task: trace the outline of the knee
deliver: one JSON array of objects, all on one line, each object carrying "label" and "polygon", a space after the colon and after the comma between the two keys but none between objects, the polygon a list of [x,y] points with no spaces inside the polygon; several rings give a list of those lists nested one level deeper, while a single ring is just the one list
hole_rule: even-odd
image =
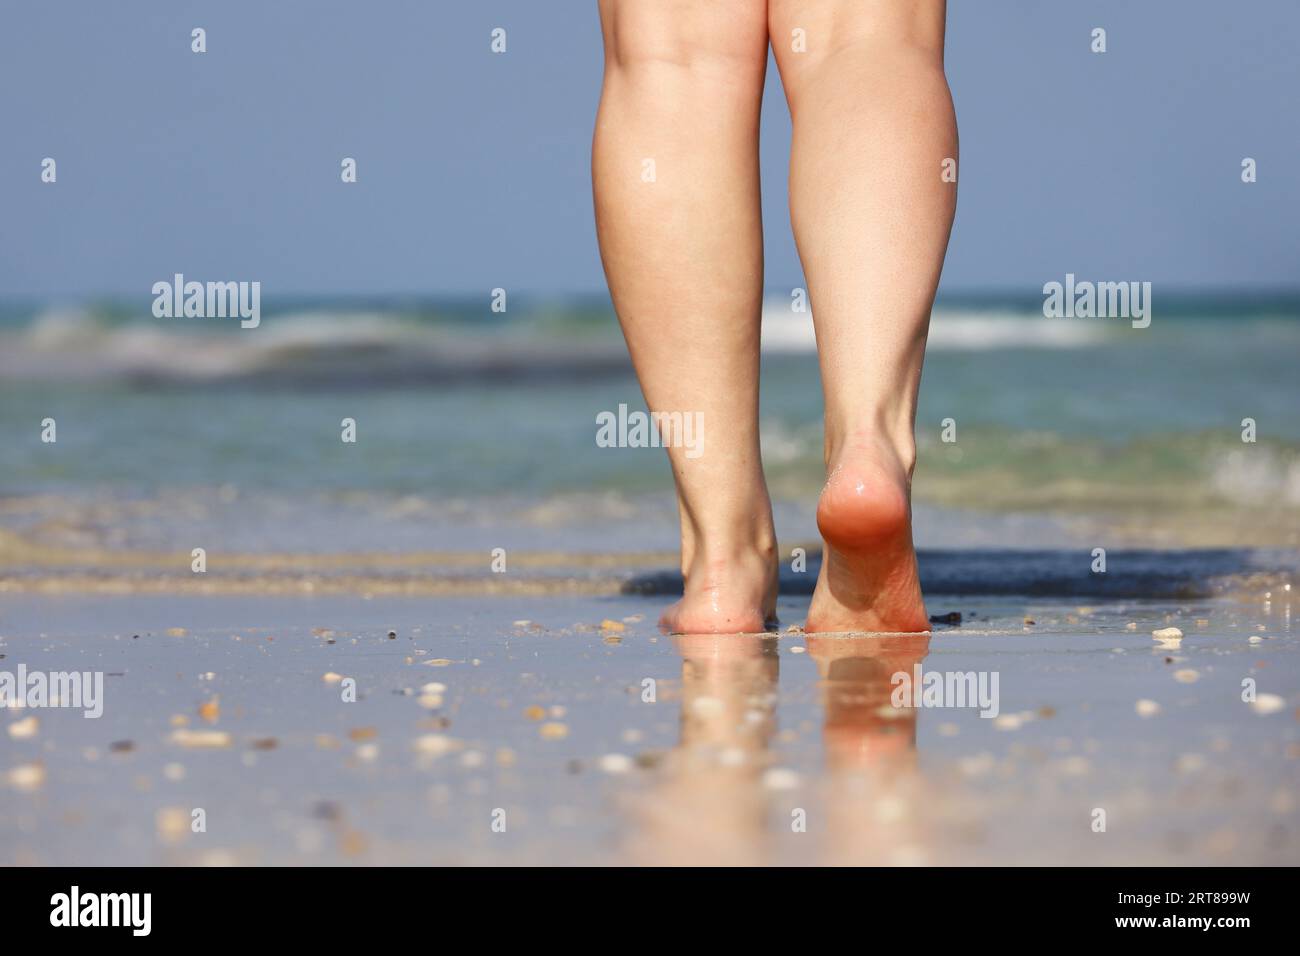
[{"label": "knee", "polygon": [[725,81],[730,86],[757,78],[761,84],[767,57],[767,22],[763,4],[745,0],[601,0],[607,69],[624,72],[671,72],[678,75]]},{"label": "knee", "polygon": [[945,0],[881,0],[871,3],[835,4],[811,4],[804,0],[771,0],[770,25],[773,48],[784,72],[787,65],[801,72],[834,57],[861,57],[881,65],[896,64],[906,67],[936,68],[942,72],[945,25]]}]

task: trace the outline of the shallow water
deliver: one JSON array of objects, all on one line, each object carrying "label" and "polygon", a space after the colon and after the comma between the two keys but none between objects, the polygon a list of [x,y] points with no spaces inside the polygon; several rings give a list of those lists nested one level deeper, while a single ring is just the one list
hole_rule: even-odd
[{"label": "shallow water", "polygon": [[[671,477],[662,450],[598,447],[596,416],[625,404],[633,411],[645,407],[608,307],[520,308],[503,317],[445,303],[359,307],[336,301],[272,312],[255,331],[206,321],[158,321],[140,310],[0,308],[0,428],[20,439],[0,444],[1,493],[18,506],[44,495],[64,509],[149,501],[156,522],[180,527],[194,511],[237,495],[243,508],[263,516],[283,502],[313,501],[325,512],[369,502],[373,518],[409,506],[490,511],[496,501],[526,509],[596,495],[624,509],[667,488]],[[940,306],[934,318],[918,413],[917,502],[931,507],[1094,516],[1105,513],[1158,526],[1128,535],[1132,544],[1300,545],[1300,434],[1293,358],[1300,347],[1300,302],[1239,299],[1216,310],[1199,298],[1164,305],[1148,329],[1133,329],[1120,320],[1044,319],[1039,303]],[[822,481],[821,394],[809,317],[776,300],[767,303],[761,412],[764,461],[773,493],[783,505],[814,499]],[[38,440],[46,417],[58,422],[57,444]],[[340,441],[344,418],[356,421],[357,443]],[[1256,442],[1241,441],[1245,418],[1255,421]],[[703,423],[704,449],[718,424]]]},{"label": "shallow water", "polygon": [[[1300,862],[1300,679],[1290,591],[1186,601],[1111,601],[1084,607],[1057,599],[927,596],[931,613],[962,611],[961,626],[937,626],[932,638],[816,638],[799,635],[669,639],[652,626],[661,596],[388,599],[12,596],[0,621],[0,669],[106,671],[105,714],[96,721],[69,709],[9,710],[0,717],[7,730],[34,713],[40,725],[32,736],[1,735],[0,863],[853,863],[1186,863],[1295,864]],[[931,671],[998,675],[998,719],[969,708],[897,708],[890,703],[892,674]],[[194,750],[171,739],[180,728],[229,732],[229,746]],[[1241,700],[1246,677],[1285,703],[1268,714]],[[1159,647],[1150,631],[1173,623],[1186,634],[1177,650]],[[359,699],[348,704],[327,672],[356,679]],[[782,597],[782,618],[801,620],[806,598]],[[206,833],[190,832],[193,809],[206,813]],[[1137,701],[1155,701],[1160,712],[1140,717]]]}]

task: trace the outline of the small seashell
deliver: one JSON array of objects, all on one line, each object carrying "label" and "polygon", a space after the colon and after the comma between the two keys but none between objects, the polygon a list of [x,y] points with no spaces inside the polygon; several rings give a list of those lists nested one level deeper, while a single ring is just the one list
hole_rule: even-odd
[{"label": "small seashell", "polygon": [[796,772],[788,768],[774,767],[766,771],[763,776],[763,786],[770,790],[790,790],[798,788],[802,782],[800,775]]},{"label": "small seashell", "polygon": [[170,741],[184,747],[194,749],[221,749],[230,747],[232,743],[232,737],[228,732],[212,730],[194,730],[181,728],[174,730],[170,736]]},{"label": "small seashell", "polygon": [[6,779],[9,785],[16,789],[24,791],[32,791],[38,789],[44,784],[46,777],[46,772],[43,765],[38,763],[18,765],[7,772]]},{"label": "small seashell", "polygon": [[1183,636],[1183,632],[1175,627],[1169,627],[1153,630],[1152,633],[1153,638],[1159,643],[1162,648],[1169,649],[1179,649]]},{"label": "small seashell", "polygon": [[626,755],[618,753],[611,753],[601,757],[598,762],[599,769],[608,774],[615,775],[627,773],[634,765],[633,760]]},{"label": "small seashell", "polygon": [[16,739],[29,739],[35,736],[39,729],[39,720],[34,714],[23,719],[16,721],[8,726],[8,732],[10,736]]},{"label": "small seashell", "polygon": [[1252,709],[1258,714],[1265,715],[1276,713],[1282,710],[1287,706],[1284,698],[1278,695],[1270,693],[1261,693],[1251,705]]}]

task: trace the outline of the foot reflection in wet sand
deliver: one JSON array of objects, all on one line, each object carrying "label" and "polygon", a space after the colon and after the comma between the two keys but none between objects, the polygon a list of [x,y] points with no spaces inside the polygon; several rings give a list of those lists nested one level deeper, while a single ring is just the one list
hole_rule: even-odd
[{"label": "foot reflection in wet sand", "polygon": [[[665,757],[658,786],[636,798],[634,835],[627,847],[634,863],[748,865],[781,861],[840,863],[906,863],[924,860],[923,841],[915,815],[918,790],[916,768],[916,710],[892,706],[893,674],[907,672],[928,653],[928,634],[850,637],[807,635],[807,652],[817,670],[826,774],[796,790],[785,789],[771,746],[776,733],[779,666],[778,641],[775,635],[686,635],[672,638],[682,659],[679,744]],[[792,829],[792,807],[806,810],[806,834]]]},{"label": "foot reflection in wet sand", "polygon": [[854,637],[807,635],[807,650],[818,668],[820,695],[824,714],[823,735],[827,771],[821,804],[826,818],[821,862],[832,864],[901,864],[925,862],[924,840],[919,818],[923,794],[917,767],[917,709],[894,706],[891,700],[897,672],[910,675],[929,650],[928,633]]},{"label": "foot reflection in wet sand", "polygon": [[629,849],[636,863],[747,865],[765,862],[769,809],[762,778],[769,761],[768,748],[775,731],[779,667],[778,642],[776,635],[679,635],[672,638],[681,658],[680,744],[668,754],[661,769],[662,782],[634,808],[639,824]]}]

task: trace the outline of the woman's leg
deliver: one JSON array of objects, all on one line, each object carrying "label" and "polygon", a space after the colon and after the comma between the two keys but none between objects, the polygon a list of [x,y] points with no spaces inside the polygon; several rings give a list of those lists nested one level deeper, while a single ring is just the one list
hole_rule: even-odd
[{"label": "woman's leg", "polygon": [[915,459],[914,417],[929,317],[955,209],[955,183],[943,180],[944,163],[958,156],[955,119],[943,70],[944,0],[770,0],[770,32],[793,120],[790,196],[792,223],[808,286],[817,335],[825,403],[825,454],[828,477],[816,514],[827,548],[807,624],[808,631],[921,631],[929,627],[918,582],[910,526],[910,481]]},{"label": "woman's leg", "polygon": [[761,466],[757,424],[762,255],[757,136],[767,53],[766,0],[600,0],[606,67],[593,147],[593,173],[597,227],[608,284],[650,411],[702,416],[703,453],[689,457],[684,447],[668,448],[680,506],[685,597],[660,622],[677,633],[760,631],[775,611],[776,552],[770,505]]}]

